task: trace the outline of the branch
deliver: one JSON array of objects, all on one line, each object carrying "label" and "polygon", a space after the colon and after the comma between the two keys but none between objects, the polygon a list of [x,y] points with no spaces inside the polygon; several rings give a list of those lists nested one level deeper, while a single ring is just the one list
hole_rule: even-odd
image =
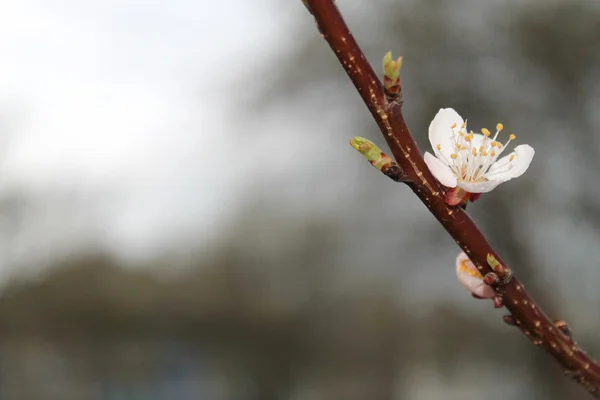
[{"label": "branch", "polygon": [[512,315],[505,317],[506,322],[519,328],[534,344],[543,348],[559,363],[566,375],[571,377],[583,386],[596,398],[600,398],[600,366],[583,351],[571,337],[568,329],[562,321],[553,322],[530,296],[511,270],[492,247],[466,212],[459,207],[447,206],[444,197],[444,192],[428,169],[405,122],[401,108],[401,102],[394,99],[403,97],[400,84],[394,97],[386,94],[385,89],[346,25],[333,0],[303,0],[313,15],[323,38],[327,41],[374,118],[403,174],[403,180],[414,192],[484,275],[499,278],[489,281]]}]

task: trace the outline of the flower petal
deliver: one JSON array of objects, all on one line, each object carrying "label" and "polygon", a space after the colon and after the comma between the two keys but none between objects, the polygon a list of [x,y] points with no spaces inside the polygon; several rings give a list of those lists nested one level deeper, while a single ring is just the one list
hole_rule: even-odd
[{"label": "flower petal", "polygon": [[[473,133],[473,137],[471,140],[471,146],[474,148],[479,149],[479,147],[483,145],[484,140],[486,140],[486,136],[482,134],[477,133]],[[487,143],[488,145],[492,142],[489,138]]]},{"label": "flower petal", "polygon": [[455,175],[452,171],[449,166],[448,166],[430,153],[426,151],[424,155],[424,160],[428,167],[431,172],[438,181],[443,185],[447,187],[456,187],[457,183],[457,179]]},{"label": "flower petal", "polygon": [[456,269],[458,280],[464,286],[472,293],[482,298],[494,298],[496,294],[493,288],[484,283],[480,273],[463,251],[456,257]]},{"label": "flower petal", "polygon": [[[535,153],[534,149],[530,146],[525,144],[517,146],[512,153],[500,159],[490,167],[488,171],[484,176],[492,175],[494,180],[499,180],[504,182],[522,175],[528,168],[532,160]],[[513,161],[510,161],[510,157],[514,155]]]},{"label": "flower petal", "polygon": [[496,179],[492,179],[484,182],[458,182],[457,186],[471,193],[486,193],[494,189],[500,184],[504,182],[503,180]]},{"label": "flower petal", "polygon": [[[456,125],[457,133],[464,122],[458,113],[453,109],[447,108],[445,109],[440,109],[432,121],[429,127],[429,140],[436,156],[441,159],[449,160],[451,155],[454,151],[455,141],[451,126]],[[440,145],[440,150],[437,149],[438,145]]]}]

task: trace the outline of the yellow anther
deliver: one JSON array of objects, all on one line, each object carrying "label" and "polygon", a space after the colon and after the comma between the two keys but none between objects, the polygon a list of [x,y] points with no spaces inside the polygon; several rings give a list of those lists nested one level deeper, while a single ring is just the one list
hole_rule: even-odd
[{"label": "yellow anther", "polygon": [[495,147],[496,147],[497,143],[498,142],[493,141],[490,145],[492,148]]},{"label": "yellow anther", "polygon": [[509,161],[513,161],[515,157],[515,154],[512,154],[509,159]]},{"label": "yellow anther", "polygon": [[516,135],[514,134],[510,134],[509,139],[510,140],[514,140],[516,139]]},{"label": "yellow anther", "polygon": [[477,151],[474,147],[472,150],[472,154],[475,156],[477,156]]},{"label": "yellow anther", "polygon": [[504,127],[502,123],[498,123],[496,126],[497,131],[502,131]]},{"label": "yellow anther", "polygon": [[452,159],[457,159],[458,155],[456,153],[452,153],[451,156]]},{"label": "yellow anther", "polygon": [[491,151],[490,155],[493,157],[497,154],[496,153],[495,151]]},{"label": "yellow anther", "polygon": [[485,158],[486,157],[488,156],[488,152],[484,152],[486,151],[482,152],[482,154]]},{"label": "yellow anther", "polygon": [[491,135],[490,131],[486,128],[482,128],[481,133],[482,131],[483,135],[487,136],[486,137]]},{"label": "yellow anther", "polygon": [[463,151],[468,149],[468,147],[464,145],[462,145],[460,150]]},{"label": "yellow anther", "polygon": [[484,146],[480,146],[479,151],[480,153],[483,152],[484,148]]},{"label": "yellow anther", "polygon": [[498,142],[496,142],[496,144],[499,150],[500,149],[503,147],[502,143]]},{"label": "yellow anther", "polygon": [[465,134],[464,131],[459,131],[459,135],[462,136],[466,135]]},{"label": "yellow anther", "polygon": [[457,124],[458,123],[453,123],[451,127],[451,129],[452,129],[456,128]]},{"label": "yellow anther", "polygon": [[463,130],[466,126],[466,122],[463,122],[461,126],[461,127]]},{"label": "yellow anther", "polygon": [[441,149],[441,144],[437,144],[436,147],[439,152]]}]

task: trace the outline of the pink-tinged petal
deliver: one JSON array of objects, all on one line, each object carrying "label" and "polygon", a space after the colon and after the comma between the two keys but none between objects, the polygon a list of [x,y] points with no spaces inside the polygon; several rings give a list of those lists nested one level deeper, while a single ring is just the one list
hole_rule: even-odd
[{"label": "pink-tinged petal", "polygon": [[438,181],[443,185],[447,187],[456,187],[457,179],[450,167],[445,164],[437,158],[428,152],[425,152],[424,156],[424,160],[428,167],[431,172]]},{"label": "pink-tinged petal", "polygon": [[457,256],[456,263],[456,271],[459,282],[473,294],[478,297],[483,298],[494,298],[496,294],[493,288],[483,283],[483,278],[477,269],[463,251]]},{"label": "pink-tinged petal", "polygon": [[[432,121],[429,127],[429,140],[436,156],[441,159],[450,160],[450,155],[454,152],[455,142],[452,126],[456,124],[455,132],[459,131],[464,121],[456,111],[450,108],[440,109]],[[440,150],[438,150],[438,145],[440,145]]]},{"label": "pink-tinged petal", "polygon": [[[500,180],[504,182],[522,175],[528,168],[534,156],[535,152],[531,146],[524,144],[526,145],[520,145],[515,148],[512,153],[500,159],[493,164],[485,175],[486,176],[490,175],[495,180]],[[509,160],[514,156],[512,161]]]},{"label": "pink-tinged petal", "polygon": [[500,184],[504,182],[504,181],[497,179],[484,182],[458,182],[457,186],[471,193],[486,193],[494,189]]}]

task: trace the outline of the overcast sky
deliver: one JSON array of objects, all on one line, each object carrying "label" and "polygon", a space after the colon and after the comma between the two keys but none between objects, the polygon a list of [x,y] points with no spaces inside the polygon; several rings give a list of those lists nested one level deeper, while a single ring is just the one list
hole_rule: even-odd
[{"label": "overcast sky", "polygon": [[[41,193],[58,189],[74,192],[73,215],[81,213],[80,223],[65,221],[59,234],[69,246],[86,231],[99,233],[107,245],[130,255],[140,255],[155,247],[161,237],[192,230],[211,232],[216,217],[235,196],[233,169],[222,165],[223,153],[234,155],[227,143],[234,133],[225,114],[231,79],[253,66],[261,53],[277,47],[276,35],[281,23],[271,2],[235,0],[223,2],[122,0],[7,0],[0,4],[0,118],[4,135],[1,185]],[[29,228],[32,240],[39,240],[41,221]],[[31,243],[24,239],[20,244],[23,254],[31,254]],[[44,213],[54,213],[49,207]]]}]

